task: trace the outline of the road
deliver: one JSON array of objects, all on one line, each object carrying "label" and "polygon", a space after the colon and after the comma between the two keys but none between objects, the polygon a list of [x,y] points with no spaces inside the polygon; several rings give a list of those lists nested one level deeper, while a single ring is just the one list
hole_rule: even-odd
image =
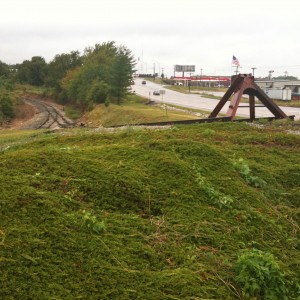
[{"label": "road", "polygon": [[[142,84],[142,79],[136,77],[135,83],[132,87],[136,94],[140,95],[151,100],[153,100],[184,107],[202,110],[210,112],[213,110],[219,101],[220,100],[211,99],[195,94],[185,94],[170,90],[165,88],[160,84],[151,82],[152,81],[146,81],[146,84]],[[280,107],[288,116],[295,115],[295,120],[300,120],[300,108],[290,107]],[[257,107],[255,111],[256,117],[272,117],[274,116],[267,108],[263,107]],[[249,107],[245,108],[239,107],[236,115],[242,117],[249,118]],[[165,90],[165,94],[158,96],[153,95],[154,90]],[[220,112],[221,113],[226,113],[229,105],[229,100]]]}]

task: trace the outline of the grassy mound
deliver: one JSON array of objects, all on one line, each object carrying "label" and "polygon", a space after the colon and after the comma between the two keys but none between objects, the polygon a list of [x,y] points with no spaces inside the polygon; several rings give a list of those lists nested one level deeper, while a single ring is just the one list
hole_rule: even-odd
[{"label": "grassy mound", "polygon": [[166,106],[160,102],[161,98],[150,99],[156,101],[156,105],[145,105],[149,100],[136,95],[132,95],[128,94],[126,101],[120,105],[112,104],[108,106],[101,104],[97,105],[92,111],[85,113],[81,120],[91,126],[102,126],[106,127],[118,125],[131,125],[141,123],[161,122],[166,121],[182,120],[195,119],[200,118],[195,115],[187,113],[187,111],[176,110],[173,106]]},{"label": "grassy mound", "polygon": [[[43,132],[0,132],[0,189],[1,193],[0,206],[0,299],[243,299],[252,298],[263,299],[274,282],[280,282],[280,292],[291,299],[297,299],[300,264],[299,224],[300,135],[286,133],[288,125],[270,125],[259,128],[243,124],[225,124],[221,123],[173,127],[162,131],[134,129],[110,133],[88,130],[66,130],[55,133]],[[244,269],[249,267],[249,260],[258,271],[271,272],[273,276],[252,278]],[[244,255],[250,251],[257,251],[252,255]],[[267,278],[275,278],[273,282],[266,282]],[[256,263],[263,256],[263,263]]]}]

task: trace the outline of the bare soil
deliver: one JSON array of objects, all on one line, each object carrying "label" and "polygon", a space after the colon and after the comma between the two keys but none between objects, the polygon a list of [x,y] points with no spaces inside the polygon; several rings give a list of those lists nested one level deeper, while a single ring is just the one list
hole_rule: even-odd
[{"label": "bare soil", "polygon": [[11,129],[17,129],[21,128],[24,124],[32,119],[35,115],[37,111],[35,107],[27,103],[23,103],[25,104],[18,105],[15,110],[15,116],[11,123],[9,127]]}]

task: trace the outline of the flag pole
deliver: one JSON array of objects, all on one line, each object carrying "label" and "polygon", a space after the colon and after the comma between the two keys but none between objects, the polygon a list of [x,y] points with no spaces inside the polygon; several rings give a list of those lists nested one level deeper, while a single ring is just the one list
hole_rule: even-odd
[{"label": "flag pole", "polygon": [[[238,73],[238,69],[240,65],[239,61],[233,54],[232,58],[231,69],[231,75],[232,73],[232,67],[233,65],[236,66],[236,70],[235,71],[237,77]],[[231,84],[231,79],[230,82]]]}]

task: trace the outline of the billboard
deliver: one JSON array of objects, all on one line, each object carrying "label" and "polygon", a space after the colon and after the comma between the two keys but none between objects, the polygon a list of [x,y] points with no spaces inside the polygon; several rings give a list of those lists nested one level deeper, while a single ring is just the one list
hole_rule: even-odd
[{"label": "billboard", "polygon": [[175,72],[195,72],[195,65],[175,65]]}]

